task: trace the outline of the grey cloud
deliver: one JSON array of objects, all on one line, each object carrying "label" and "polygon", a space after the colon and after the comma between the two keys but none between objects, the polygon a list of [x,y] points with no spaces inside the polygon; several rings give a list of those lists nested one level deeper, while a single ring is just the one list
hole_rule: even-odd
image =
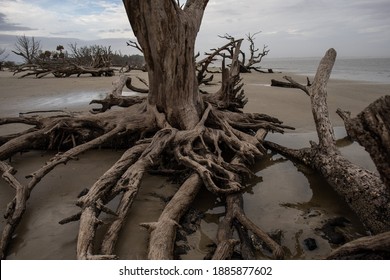
[{"label": "grey cloud", "polygon": [[5,14],[4,13],[0,13],[0,31],[20,31],[35,30],[29,27],[23,26],[22,26],[18,24],[9,23]]},{"label": "grey cloud", "polygon": [[127,28],[126,29],[112,28],[113,29],[99,30],[99,32],[106,33],[104,32],[112,33],[116,33],[120,32],[122,33],[127,32],[132,30]]},{"label": "grey cloud", "polygon": [[80,33],[79,31],[67,30],[69,31],[67,31],[51,32],[50,35],[58,36],[73,35]]}]

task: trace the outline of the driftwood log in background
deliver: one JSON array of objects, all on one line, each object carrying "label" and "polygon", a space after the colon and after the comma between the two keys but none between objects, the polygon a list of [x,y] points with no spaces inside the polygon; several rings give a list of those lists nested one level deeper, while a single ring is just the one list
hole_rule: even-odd
[{"label": "driftwood log in background", "polygon": [[14,75],[24,73],[19,77],[22,78],[29,76],[34,76],[37,78],[42,78],[46,76],[51,74],[58,78],[62,78],[69,77],[75,75],[78,77],[81,75],[90,75],[94,77],[107,76],[114,76],[114,69],[108,66],[98,67],[83,66],[72,63],[63,62],[59,63],[52,63],[42,62],[38,64],[25,64],[20,66],[14,71]]}]

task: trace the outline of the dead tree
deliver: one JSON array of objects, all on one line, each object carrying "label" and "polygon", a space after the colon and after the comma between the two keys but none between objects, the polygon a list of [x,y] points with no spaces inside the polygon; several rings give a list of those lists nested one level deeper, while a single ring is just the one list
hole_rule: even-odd
[{"label": "dead tree", "polygon": [[[219,196],[239,195],[245,185],[245,180],[253,176],[248,166],[265,152],[262,143],[262,137],[268,130],[282,132],[284,127],[280,121],[265,115],[244,113],[238,109],[233,110],[236,100],[243,100],[241,91],[237,89],[238,62],[233,62],[232,70],[225,70],[223,86],[213,97],[204,98],[199,92],[194,60],[195,40],[208,0],[189,0],[181,7],[176,1],[166,0],[153,1],[125,0],[124,4],[132,28],[143,51],[148,68],[149,86],[148,96],[142,100],[131,100],[118,94],[127,80],[123,79],[112,92],[114,105],[123,106],[122,110],[110,110],[110,101],[98,112],[47,117],[33,116],[1,119],[0,124],[23,123],[33,125],[27,131],[3,137],[3,144],[0,148],[0,159],[4,164],[0,165],[3,176],[16,191],[15,199],[8,206],[6,228],[3,233],[1,243],[1,258],[5,258],[7,248],[26,207],[26,200],[42,178],[58,165],[73,159],[85,151],[98,147],[122,147],[127,149],[119,160],[97,180],[85,195],[79,198],[77,205],[81,210],[73,216],[60,222],[80,221],[77,242],[77,259],[115,259],[115,246],[126,217],[137,194],[145,172],[154,169],[163,169],[167,166],[173,166],[178,169],[186,168],[191,175],[186,179],[156,222],[145,225],[150,231],[149,259],[170,259],[172,255],[177,227],[181,217],[192,202],[199,189],[203,188]],[[13,176],[12,167],[3,162],[15,153],[30,148],[52,149],[59,148],[66,151],[58,154],[30,176],[32,180],[23,186]],[[237,204],[233,218],[241,226],[240,233],[250,229],[261,238],[267,238],[244,214],[241,204]],[[114,219],[105,232],[101,246],[96,246],[96,233],[102,223],[100,214],[104,212],[112,215]],[[110,209],[105,205],[116,196],[121,196],[117,210]],[[280,248],[271,245],[277,256]],[[239,53],[238,47],[234,53]]]},{"label": "dead tree", "polygon": [[6,53],[6,49],[4,48],[0,48],[0,71],[4,70],[3,69],[3,66],[4,62],[7,58],[10,55]]},{"label": "dead tree", "polygon": [[[119,72],[122,73],[126,73],[131,71],[132,70],[139,70],[145,72],[147,72],[147,68],[145,63],[142,60],[142,64],[138,63],[140,62],[134,63],[131,62],[131,57],[133,56],[130,56],[129,62],[128,60],[124,66],[123,65]],[[143,51],[142,49],[136,41],[128,40],[130,41],[126,42],[127,46],[129,46],[136,49],[142,53],[143,53]]]},{"label": "dead tree", "polygon": [[207,74],[211,74],[220,73],[222,72],[218,70],[210,70],[210,66],[217,60],[216,57],[219,56],[224,56],[220,53],[223,53],[225,51],[230,51],[230,48],[234,48],[235,44],[243,40],[234,40],[217,49],[211,49],[211,53],[205,53],[206,57],[201,60],[196,62],[197,77],[198,83],[199,85],[204,84],[209,84],[213,79],[213,75],[207,77]]},{"label": "dead tree", "polygon": [[[249,73],[253,70],[260,72],[264,72],[260,66],[254,66],[262,62],[263,56],[266,56],[269,52],[268,46],[264,45],[262,51],[254,45],[255,36],[261,32],[257,32],[253,34],[247,34],[246,36],[247,40],[250,44],[249,49],[250,56],[248,60],[246,59],[246,55],[244,51],[240,51],[240,73]],[[222,56],[225,58],[232,58],[233,54],[233,49],[227,49],[227,53],[223,53]],[[232,42],[236,40],[234,37],[228,34],[218,37],[226,39]],[[268,72],[272,72],[270,69]]]},{"label": "dead tree", "polygon": [[132,47],[136,49],[142,53],[143,53],[143,50],[142,49],[136,41],[128,40],[130,41],[126,42],[127,46],[128,46]]},{"label": "dead tree", "polygon": [[16,50],[11,51],[19,56],[23,57],[24,60],[26,64],[30,64],[34,62],[34,61],[38,56],[38,55],[40,48],[40,41],[38,41],[33,37],[30,39],[24,35],[20,37],[17,37],[17,41],[15,45]]},{"label": "dead tree", "polygon": [[[311,142],[312,147],[298,150],[289,149],[273,143],[267,142],[268,147],[295,160],[300,161],[320,172],[323,176],[345,200],[358,216],[367,228],[374,234],[382,233],[390,230],[390,194],[389,190],[380,178],[377,173],[363,169],[350,162],[341,155],[335,144],[335,138],[332,125],[329,119],[327,103],[327,95],[326,86],[330,76],[336,57],[336,53],[334,49],[330,49],[321,61],[313,82],[310,86],[305,86],[298,83],[288,77],[284,77],[289,81],[291,85],[304,91],[311,99],[312,110],[319,140],[318,144]],[[389,135],[388,130],[379,129],[376,131],[382,133],[383,140],[388,139]],[[379,118],[379,124],[383,125],[384,120]],[[368,130],[363,133],[373,133]],[[379,112],[377,116],[383,116]],[[374,104],[369,107],[375,107]],[[371,135],[376,138],[375,134]]]},{"label": "dead tree", "polygon": [[[69,45],[72,52],[71,58],[65,59],[60,59],[50,60],[51,52],[47,51],[43,53],[41,59],[37,58],[31,63],[22,64],[14,71],[14,75],[24,73],[19,77],[22,78],[29,76],[34,76],[37,78],[41,78],[48,75],[52,75],[58,78],[69,77],[73,75],[79,76],[88,74],[95,77],[104,76],[114,76],[114,70],[111,66],[111,56],[112,54],[111,47],[104,47],[96,45],[87,47],[77,47],[77,43]],[[61,54],[63,55],[61,47]]]},{"label": "dead tree", "polygon": [[245,53],[242,53],[243,56],[242,61],[243,66],[244,64],[244,69],[246,69],[246,71],[250,72],[250,70],[254,70],[259,72],[263,72],[259,66],[254,66],[260,63],[262,63],[261,62],[264,56],[268,55],[268,54],[270,50],[269,50],[267,45],[264,45],[262,50],[260,52],[260,49],[255,46],[255,36],[261,32],[257,32],[253,34],[248,33],[247,35],[247,39],[250,44],[249,49],[250,53],[250,57],[246,63]]}]

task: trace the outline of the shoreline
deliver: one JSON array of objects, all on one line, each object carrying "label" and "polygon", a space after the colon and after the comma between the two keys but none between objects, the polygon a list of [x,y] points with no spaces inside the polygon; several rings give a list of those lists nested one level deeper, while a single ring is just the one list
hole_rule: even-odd
[{"label": "shoreline", "polygon": [[[28,77],[20,79],[10,72],[0,71],[0,117],[15,117],[22,112],[44,110],[87,111],[94,107],[88,104],[93,99],[104,98],[105,94],[111,90],[112,82],[119,76],[107,77],[89,77],[85,76],[64,78],[46,77],[39,79]],[[241,74],[244,84],[243,88],[248,99],[244,111],[251,113],[263,113],[279,119],[286,125],[295,127],[295,132],[308,132],[316,130],[311,111],[310,100],[302,91],[295,89],[270,87],[271,79],[284,80],[282,76],[289,75],[302,84],[306,84],[306,76],[289,73],[255,73]],[[335,127],[344,125],[341,119],[336,113],[337,108],[350,111],[354,117],[372,102],[383,95],[390,94],[390,84],[333,79],[331,78],[328,85],[328,104],[331,122]],[[220,88],[220,75],[215,75],[213,86],[201,86],[201,88],[213,93]],[[135,77],[147,78],[147,72],[133,71],[128,75]],[[133,79],[134,84],[139,87],[145,87],[137,79]],[[314,77],[309,77],[312,82]]]},{"label": "shoreline", "polygon": [[[287,125],[295,127],[295,132],[308,132],[315,131],[315,126],[311,110],[310,99],[304,92],[298,89],[282,88],[268,86],[264,86],[267,82],[270,84],[271,79],[285,81],[282,76],[290,76],[300,83],[306,84],[306,76],[292,73],[277,73],[273,74],[263,74],[260,79],[254,80],[252,76],[244,76],[243,80],[245,84],[244,89],[249,101],[244,111],[253,113],[257,112],[267,114],[277,118]],[[363,110],[371,103],[382,96],[390,93],[390,84],[377,83],[373,82],[368,83],[356,81],[335,79],[331,78],[327,86],[328,96],[327,100],[329,111],[331,121],[334,127],[345,126],[342,120],[336,113],[337,109],[347,110],[351,112],[351,116],[354,117]],[[309,77],[312,82],[315,77]]]}]

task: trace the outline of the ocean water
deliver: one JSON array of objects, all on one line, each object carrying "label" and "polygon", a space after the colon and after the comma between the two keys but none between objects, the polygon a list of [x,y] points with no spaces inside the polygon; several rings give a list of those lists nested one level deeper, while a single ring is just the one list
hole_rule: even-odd
[{"label": "ocean water", "polygon": [[[390,83],[390,58],[337,58],[335,65],[332,72],[331,78],[338,79],[370,82],[383,83]],[[271,68],[276,72],[288,72],[310,76],[314,76],[321,58],[269,58],[265,57],[260,66],[265,69]]]}]

